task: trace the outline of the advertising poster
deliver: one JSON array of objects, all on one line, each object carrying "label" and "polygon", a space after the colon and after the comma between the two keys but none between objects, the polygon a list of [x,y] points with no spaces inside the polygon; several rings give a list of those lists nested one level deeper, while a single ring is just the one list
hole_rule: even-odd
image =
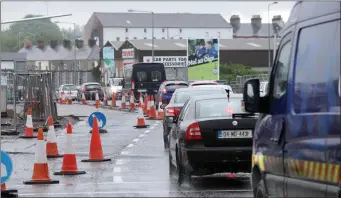
[{"label": "advertising poster", "polygon": [[[186,61],[187,57],[185,56],[154,56],[154,63],[163,63],[165,67],[186,67]],[[143,62],[147,63],[152,62],[152,56],[144,56],[143,58]]]},{"label": "advertising poster", "polygon": [[103,53],[104,67],[110,71],[111,73],[115,72],[115,57],[114,59],[115,55],[114,57],[115,50],[114,52],[114,47],[103,47]]},{"label": "advertising poster", "polygon": [[218,39],[188,39],[187,59],[188,73],[188,80],[219,80],[219,46]]}]

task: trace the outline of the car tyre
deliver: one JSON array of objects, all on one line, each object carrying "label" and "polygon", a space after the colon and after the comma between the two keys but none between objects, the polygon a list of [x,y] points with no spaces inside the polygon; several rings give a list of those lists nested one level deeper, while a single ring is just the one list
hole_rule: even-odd
[{"label": "car tyre", "polygon": [[170,176],[173,175],[174,171],[175,173],[174,169],[175,169],[173,165],[171,159],[171,155],[169,150],[169,174]]},{"label": "car tyre", "polygon": [[254,191],[254,197],[257,198],[268,198],[265,188],[264,181],[265,180],[261,179],[258,184],[255,190]]},{"label": "car tyre", "polygon": [[180,187],[183,183],[185,178],[184,175],[185,177],[183,166],[182,166],[180,161],[179,160],[178,151],[176,154],[177,173],[177,182]]}]

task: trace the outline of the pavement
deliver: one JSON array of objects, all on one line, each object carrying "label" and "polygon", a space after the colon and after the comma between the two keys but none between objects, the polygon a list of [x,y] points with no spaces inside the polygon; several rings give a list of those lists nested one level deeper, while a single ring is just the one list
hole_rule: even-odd
[{"label": "pavement", "polygon": [[[175,176],[169,176],[168,165],[168,151],[163,149],[162,130],[162,122],[155,120],[146,122],[151,126],[145,129],[135,129],[131,126],[136,124],[137,113],[106,109],[99,109],[107,118],[107,124],[104,128],[109,132],[101,134],[102,147],[105,157],[112,160],[108,162],[86,163],[80,161],[88,157],[91,134],[89,133],[90,129],[87,123],[87,116],[96,111],[95,106],[75,104],[69,105],[58,105],[58,116],[72,115],[79,116],[81,120],[73,125],[73,142],[76,149],[78,170],[86,171],[86,175],[68,176],[54,176],[53,172],[60,171],[62,164],[62,158],[48,159],[50,175],[51,179],[57,179],[61,183],[48,185],[24,185],[23,182],[31,179],[33,171],[35,144],[36,139],[21,139],[11,136],[1,138],[1,150],[9,152],[14,164],[14,172],[7,184],[7,189],[17,189],[20,197],[91,197],[95,196],[108,197],[214,197],[252,197],[249,180],[230,180],[223,174],[216,177],[202,178],[195,178],[192,186],[186,183],[179,188]],[[65,128],[56,129],[58,148],[60,153],[64,153]]]}]

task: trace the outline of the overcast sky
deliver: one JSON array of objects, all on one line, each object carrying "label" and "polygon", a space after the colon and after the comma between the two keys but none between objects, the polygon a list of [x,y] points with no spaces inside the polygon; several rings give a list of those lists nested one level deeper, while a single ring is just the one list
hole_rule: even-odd
[{"label": "overcast sky", "polygon": [[[254,1],[250,2],[244,1],[179,1],[168,1],[164,2],[158,1],[20,1],[9,0],[5,1],[2,1],[1,12],[1,21],[8,21],[22,18],[28,14],[52,15],[65,14],[73,14],[71,16],[53,19],[53,21],[74,22],[80,25],[85,25],[93,12],[127,12],[128,9],[136,9],[140,10],[153,11],[157,13],[182,13],[186,12],[191,13],[220,13],[228,22],[231,15],[236,14],[240,16],[242,23],[250,23],[252,15],[260,15],[262,18],[262,22],[267,23],[268,21],[268,5],[273,2],[269,1]],[[270,9],[270,20],[275,15],[281,15],[285,22],[288,18],[291,10],[296,1],[280,1],[279,3],[271,6]],[[72,27],[72,25],[66,24],[58,24],[62,27]]]}]

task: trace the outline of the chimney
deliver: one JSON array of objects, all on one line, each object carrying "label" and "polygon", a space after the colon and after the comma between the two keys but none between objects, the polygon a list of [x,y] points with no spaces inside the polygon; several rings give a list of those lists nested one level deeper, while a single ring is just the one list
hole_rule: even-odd
[{"label": "chimney", "polygon": [[76,46],[79,50],[80,49],[84,47],[84,40],[78,39],[76,39],[75,44],[76,42]]},{"label": "chimney", "polygon": [[96,46],[96,40],[92,39],[89,39],[88,41],[88,45],[91,49],[95,44]]},{"label": "chimney", "polygon": [[273,15],[272,21],[273,33],[277,35],[281,30],[284,26],[284,22],[282,18],[281,19],[281,15],[275,15],[274,17]]},{"label": "chimney", "polygon": [[237,32],[240,28],[240,20],[239,15],[232,15],[230,19],[230,24],[232,25],[233,29],[233,35],[236,36]]},{"label": "chimney", "polygon": [[261,28],[262,24],[260,15],[253,15],[251,19],[251,23],[253,32],[253,36],[258,36],[258,33]]},{"label": "chimney", "polygon": [[63,42],[63,47],[69,49],[71,49],[71,41],[66,39],[64,39]]},{"label": "chimney", "polygon": [[56,40],[51,40],[50,42],[50,46],[53,50],[54,49],[57,47],[58,43],[58,41]]},{"label": "chimney", "polygon": [[37,47],[40,49],[44,49],[45,45],[44,47],[44,41],[42,40],[38,40],[37,43]]},{"label": "chimney", "polygon": [[28,40],[25,40],[24,43],[24,48],[26,48],[27,49],[32,47],[32,41]]}]

